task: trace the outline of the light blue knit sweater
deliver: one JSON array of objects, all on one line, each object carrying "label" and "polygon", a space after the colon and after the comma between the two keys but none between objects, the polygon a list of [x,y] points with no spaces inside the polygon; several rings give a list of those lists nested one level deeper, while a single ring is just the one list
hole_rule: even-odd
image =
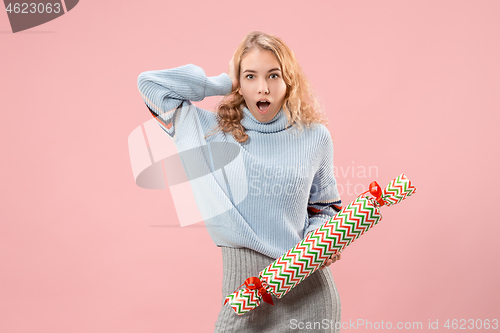
[{"label": "light blue knit sweater", "polygon": [[[242,124],[250,138],[244,143],[238,143],[231,135],[219,131],[205,139],[206,134],[217,126],[216,114],[194,106],[190,101],[200,101],[209,96],[225,95],[231,92],[232,82],[228,75],[224,73],[215,77],[207,77],[202,69],[194,65],[187,65],[172,69],[144,72],[138,76],[138,88],[148,108],[165,132],[174,140],[191,183],[198,208],[204,218],[207,230],[217,246],[246,247],[276,259],[301,241],[308,232],[317,228],[337,212],[341,204],[333,171],[333,146],[329,130],[323,125],[318,123],[301,132],[294,126],[287,126],[288,120],[282,109],[270,122],[260,123],[245,106]],[[209,176],[195,179],[192,166],[204,160],[212,172]],[[218,142],[236,148],[237,155],[235,159],[214,152]],[[199,158],[183,156],[181,152],[204,152],[198,147],[207,147],[208,154]],[[218,157],[232,162],[223,167],[217,161]]]}]

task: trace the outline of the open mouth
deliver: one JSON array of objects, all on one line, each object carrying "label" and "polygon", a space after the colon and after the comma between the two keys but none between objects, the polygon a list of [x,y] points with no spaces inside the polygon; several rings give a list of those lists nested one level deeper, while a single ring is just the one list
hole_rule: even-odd
[{"label": "open mouth", "polygon": [[262,112],[260,113],[265,113],[269,108],[271,103],[269,101],[261,100],[262,101],[258,101],[257,104],[258,109]]}]

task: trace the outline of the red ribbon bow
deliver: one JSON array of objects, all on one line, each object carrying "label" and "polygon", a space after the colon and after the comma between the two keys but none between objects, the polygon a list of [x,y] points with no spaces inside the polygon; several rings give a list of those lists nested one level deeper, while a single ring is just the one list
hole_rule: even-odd
[{"label": "red ribbon bow", "polygon": [[267,291],[262,285],[261,280],[257,277],[251,277],[247,279],[246,279],[244,284],[245,284],[248,289],[253,290],[258,290],[259,293],[262,297],[263,301],[272,305],[274,305],[273,301],[271,296]]},{"label": "red ribbon bow", "polygon": [[[237,288],[239,289],[244,285],[245,285],[247,289],[252,290],[257,290],[258,292],[261,296],[264,302],[274,305],[271,295],[267,291],[262,285],[261,280],[257,277],[250,277],[245,280],[244,284],[243,284],[239,287]],[[224,304],[228,302],[227,298]]]},{"label": "red ribbon bow", "polygon": [[376,181],[373,181],[369,186],[369,191],[363,192],[362,194],[369,192],[375,197],[377,202],[382,206],[385,205],[386,202],[382,199],[382,191],[379,185]]}]

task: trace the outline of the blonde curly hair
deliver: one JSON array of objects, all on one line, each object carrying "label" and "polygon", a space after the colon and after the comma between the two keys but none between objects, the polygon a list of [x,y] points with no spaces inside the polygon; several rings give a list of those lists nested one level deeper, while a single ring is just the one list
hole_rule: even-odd
[{"label": "blonde curly hair", "polygon": [[[287,87],[285,97],[282,108],[288,119],[288,125],[292,125],[302,131],[304,126],[308,129],[312,123],[321,123],[327,126],[327,119],[321,111],[320,106],[314,93],[312,88],[297,61],[294,54],[283,42],[280,38],[259,31],[255,31],[248,34],[242,41],[234,53],[234,72],[239,82],[240,74],[240,65],[243,58],[246,54],[256,49],[272,51],[280,63],[284,81]],[[218,127],[214,131],[220,130],[226,133],[231,133],[235,140],[241,143],[247,141],[249,135],[245,133],[245,128],[240,124],[244,116],[243,109],[246,105],[244,98],[238,92],[238,87],[223,98],[217,108]]]}]

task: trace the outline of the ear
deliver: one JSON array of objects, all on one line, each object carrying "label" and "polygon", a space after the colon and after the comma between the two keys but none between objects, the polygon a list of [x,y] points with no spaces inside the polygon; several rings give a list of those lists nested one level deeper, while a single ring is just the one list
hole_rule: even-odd
[{"label": "ear", "polygon": [[237,91],[238,91],[239,94],[242,95],[241,90],[241,86],[239,86]]}]

